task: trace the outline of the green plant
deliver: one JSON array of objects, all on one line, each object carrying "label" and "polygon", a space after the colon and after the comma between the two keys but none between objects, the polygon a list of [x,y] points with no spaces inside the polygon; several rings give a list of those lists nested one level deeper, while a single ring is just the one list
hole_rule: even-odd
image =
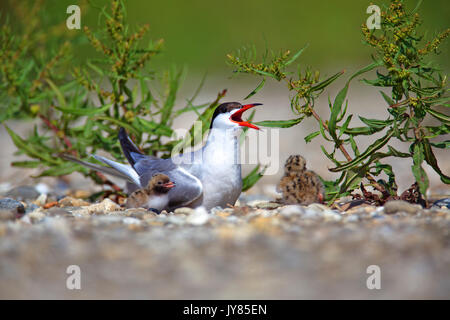
[{"label": "green plant", "polygon": [[[172,128],[174,120],[185,112],[195,112],[203,129],[201,134],[206,134],[214,110],[226,93],[226,89],[219,93],[214,101],[195,106],[194,101],[202,86],[203,81],[182,109],[175,109],[177,95],[185,73],[182,69],[172,68],[161,73],[157,73],[148,67],[150,60],[161,51],[163,40],[144,42],[143,38],[149,29],[146,25],[133,32],[127,23],[124,2],[113,0],[110,11],[102,10],[103,30],[96,32],[84,26],[84,34],[102,58],[88,60],[84,67],[74,67],[69,74],[67,64],[71,45],[68,41],[51,57],[41,43],[43,38],[33,38],[32,29],[22,33],[17,32],[13,38],[11,28],[7,22],[1,30],[0,73],[0,83],[5,89],[0,96],[0,103],[4,111],[1,116],[1,122],[14,118],[40,118],[40,123],[35,125],[32,133],[25,138],[21,137],[5,124],[7,130],[18,149],[18,154],[25,154],[34,160],[12,162],[13,166],[44,169],[38,176],[61,176],[77,171],[92,179],[97,183],[110,185],[117,193],[121,190],[100,173],[89,170],[76,163],[66,161],[60,158],[60,154],[69,153],[81,159],[92,161],[90,155],[99,150],[106,151],[118,160],[124,160],[117,137],[119,127],[124,127],[144,153],[169,158],[173,148],[182,142],[186,145],[195,145],[203,140],[195,136],[195,125],[185,139],[171,139],[173,132]],[[254,170],[243,182],[247,188],[252,186],[259,172]],[[38,55],[36,50],[41,50],[46,54]]]},{"label": "green plant", "polygon": [[[386,157],[413,158],[412,172],[420,191],[424,196],[428,186],[428,178],[422,166],[424,160],[438,173],[444,183],[450,183],[450,178],[441,171],[433,152],[433,148],[449,148],[450,142],[435,139],[449,133],[450,117],[444,112],[438,111],[439,108],[449,108],[449,100],[446,78],[434,67],[424,59],[429,53],[437,51],[438,45],[450,34],[450,28],[438,35],[424,46],[420,46],[422,38],[417,32],[419,17],[416,9],[409,13],[405,9],[402,1],[394,0],[386,10],[381,12],[381,30],[370,30],[363,24],[362,30],[366,43],[374,48],[376,52],[372,63],[350,76],[345,85],[336,96],[333,102],[329,101],[329,116],[326,121],[315,110],[315,101],[325,88],[342,75],[343,70],[324,80],[320,80],[320,72],[307,69],[302,72],[299,65],[296,73],[289,72],[288,68],[302,53],[303,49],[292,56],[289,51],[264,55],[262,63],[255,63],[256,55],[252,50],[244,49],[228,56],[229,63],[235,67],[235,72],[252,74],[264,78],[250,96],[262,89],[267,78],[284,81],[292,94],[290,107],[299,118],[286,121],[267,121],[256,124],[272,127],[287,127],[299,123],[306,117],[314,116],[320,128],[305,137],[306,143],[320,135],[326,140],[333,142],[335,148],[330,152],[321,146],[323,152],[336,166],[329,171],[342,173],[336,181],[325,181],[326,191],[326,199],[330,202],[341,196],[347,195],[360,186],[362,181],[380,191],[383,199],[397,197],[395,175],[390,165],[382,162]],[[348,114],[348,102],[345,101],[351,80],[376,68],[376,80],[361,79],[368,85],[390,89],[390,95],[380,91],[387,104],[388,119],[370,119],[358,116],[365,126],[351,127],[353,114]],[[377,139],[365,150],[358,150],[357,136],[371,136],[377,133],[383,136]],[[390,143],[393,139],[397,139],[409,145],[409,153],[401,152],[395,149]],[[428,125],[423,123],[428,118],[434,118],[438,124]],[[345,157],[343,161],[336,155],[337,151]],[[382,172],[388,179],[381,177]]]}]

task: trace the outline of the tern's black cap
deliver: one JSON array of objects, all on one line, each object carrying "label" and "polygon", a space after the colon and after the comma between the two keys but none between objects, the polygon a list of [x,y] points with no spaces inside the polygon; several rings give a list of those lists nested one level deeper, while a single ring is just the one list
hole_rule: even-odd
[{"label": "tern's black cap", "polygon": [[242,108],[242,104],[241,104],[238,102],[225,102],[227,103],[223,103],[216,108],[213,115],[211,121],[210,128],[211,130],[214,120],[219,114],[226,113],[230,112],[231,110],[238,109]]}]

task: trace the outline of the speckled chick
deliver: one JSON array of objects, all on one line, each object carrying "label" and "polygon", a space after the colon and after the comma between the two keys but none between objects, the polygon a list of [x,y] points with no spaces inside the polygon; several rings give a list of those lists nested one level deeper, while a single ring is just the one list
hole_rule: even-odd
[{"label": "speckled chick", "polygon": [[317,174],[312,171],[306,169],[306,161],[301,155],[291,155],[287,160],[285,164],[285,174],[278,185],[277,189],[282,193],[282,199],[285,204],[303,204],[305,205],[317,202],[322,202],[323,200],[324,190],[323,185]]},{"label": "speckled chick", "polygon": [[169,176],[162,174],[155,174],[150,180],[146,188],[140,189],[135,191],[127,198],[126,205],[127,208],[136,208],[141,207],[147,209],[152,209],[158,212],[162,210],[167,208],[169,201],[168,191],[175,186],[174,182],[170,181]]}]

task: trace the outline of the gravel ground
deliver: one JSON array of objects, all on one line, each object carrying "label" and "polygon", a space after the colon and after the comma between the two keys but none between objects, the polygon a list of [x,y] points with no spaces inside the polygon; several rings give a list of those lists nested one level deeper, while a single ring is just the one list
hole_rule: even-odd
[{"label": "gravel ground", "polygon": [[[172,213],[155,214],[141,209],[124,209],[107,199],[100,203],[92,204],[73,198],[63,198],[56,205],[44,196],[19,202],[6,198],[0,200],[0,299],[7,299],[67,299],[123,298],[140,299],[239,299],[366,298],[380,299],[403,298],[450,299],[450,210],[445,207],[426,209],[403,202],[389,202],[383,208],[352,202],[352,208],[342,211],[317,204],[306,206],[294,205],[284,206],[277,203],[243,196],[236,207],[211,210],[181,208]],[[66,286],[68,265],[78,265],[81,271],[81,290],[69,290]],[[381,271],[381,289],[368,290],[365,282],[370,275],[366,271],[369,265],[378,265]]]}]

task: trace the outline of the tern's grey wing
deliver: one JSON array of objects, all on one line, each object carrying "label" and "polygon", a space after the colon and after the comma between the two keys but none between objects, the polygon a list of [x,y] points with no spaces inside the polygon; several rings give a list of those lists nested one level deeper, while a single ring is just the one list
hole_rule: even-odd
[{"label": "tern's grey wing", "polygon": [[[71,155],[67,154],[61,154],[60,157],[65,160],[71,161],[82,165],[93,170],[101,172],[112,175],[119,178],[123,179],[131,183],[135,184],[140,181],[136,181],[137,174],[135,178],[131,172],[130,174],[130,170],[126,171],[122,170],[119,170],[113,167],[108,167],[88,162],[79,159]],[[100,159],[100,161],[104,162],[104,161]],[[129,170],[132,167],[128,167]]]},{"label": "tern's grey wing", "polygon": [[201,181],[196,177],[184,169],[174,164],[171,159],[142,158],[142,159],[135,163],[134,168],[140,177],[141,185],[146,185],[155,173],[165,173],[177,186],[169,191],[169,207],[174,208],[188,205],[201,196],[203,190]]}]

